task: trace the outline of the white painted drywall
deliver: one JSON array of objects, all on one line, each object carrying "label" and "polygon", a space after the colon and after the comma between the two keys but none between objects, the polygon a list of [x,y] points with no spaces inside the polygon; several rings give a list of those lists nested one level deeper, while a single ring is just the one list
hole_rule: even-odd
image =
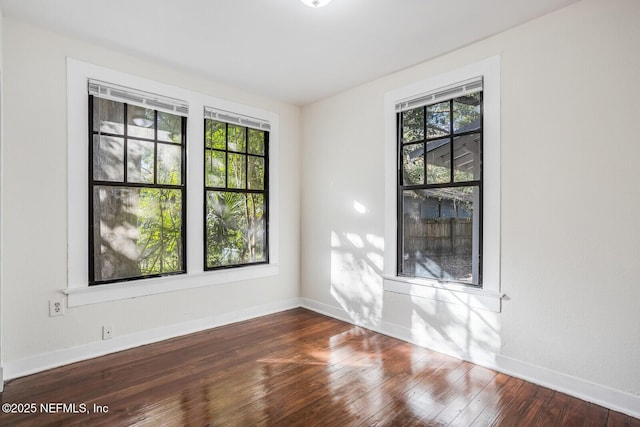
[{"label": "white painted drywall", "polygon": [[[637,184],[640,154],[637,132],[640,92],[640,2],[633,0],[585,0],[554,13],[436,59],[355,88],[303,108],[302,255],[302,296],[314,306],[348,314],[352,320],[381,329],[407,331],[415,340],[451,353],[474,357],[498,356],[640,397],[640,282],[638,270],[640,191]],[[496,55],[501,55],[502,134],[501,285],[507,296],[500,314],[382,291],[381,269],[384,240],[384,93]]]},{"label": "white painted drywall", "polygon": [[[4,185],[2,220],[3,264],[3,318],[4,328],[2,353],[3,363],[17,367],[24,360],[71,348],[86,346],[101,341],[101,325],[112,324],[114,336],[138,336],[152,330],[170,330],[173,325],[191,324],[198,319],[224,318],[224,314],[250,311],[252,307],[275,305],[299,296],[299,228],[300,142],[301,113],[298,107],[266,99],[180,70],[179,66],[136,57],[53,33],[7,18],[4,22],[5,70],[5,136],[2,180]],[[277,113],[280,125],[279,154],[279,197],[280,203],[279,274],[265,279],[232,283],[119,301],[68,308],[64,316],[48,318],[48,300],[67,287],[67,199],[66,56],[90,63]],[[190,143],[198,143],[202,138],[191,134]],[[212,49],[212,54],[222,54],[219,50]]]}]

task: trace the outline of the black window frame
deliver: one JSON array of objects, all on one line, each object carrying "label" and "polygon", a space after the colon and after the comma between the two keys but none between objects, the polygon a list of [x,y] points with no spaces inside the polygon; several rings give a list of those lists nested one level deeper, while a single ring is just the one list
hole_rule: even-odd
[{"label": "black window frame", "polygon": [[[480,99],[479,108],[480,117],[478,130],[459,132],[454,131],[454,102],[465,95],[443,100],[435,100],[419,107],[396,112],[396,134],[397,146],[396,151],[397,169],[397,203],[396,216],[397,220],[396,253],[396,274],[400,277],[408,277],[463,285],[475,288],[483,288],[483,183],[484,179],[483,166],[484,142],[484,90],[478,91]],[[460,187],[477,187],[479,192],[478,209],[479,220],[478,229],[478,284],[455,280],[446,280],[407,274],[403,272],[404,255],[403,251],[404,229],[404,209],[403,192],[407,190],[427,190]],[[454,142],[455,138],[478,133],[480,134],[479,147],[479,179],[465,181],[455,181]],[[427,142],[448,139],[449,148],[449,182],[431,184],[427,182]],[[423,165],[424,169],[424,184],[404,184],[403,150],[405,146],[423,143],[424,159]],[[428,127],[427,107],[448,102],[449,126],[449,135],[428,136]],[[423,139],[403,141],[403,113],[422,107],[422,123]]]},{"label": "black window frame", "polygon": [[[270,238],[269,219],[269,152],[270,130],[258,128],[211,118],[204,117],[203,146],[203,255],[203,271],[212,271],[230,269],[269,264],[270,260],[269,242]],[[207,192],[229,192],[245,194],[259,194],[263,196],[264,204],[263,216],[264,220],[264,260],[253,262],[247,262],[212,266],[208,266],[208,234],[207,225],[208,203]],[[227,160],[229,154],[239,154],[245,156],[244,174],[245,188],[237,188],[229,187],[229,174],[228,161],[225,161],[225,186],[207,186],[207,172],[206,157],[207,151],[215,151],[224,153]],[[264,160],[264,174],[263,189],[249,189],[249,156],[262,157]],[[207,146],[207,121],[213,121],[225,125],[225,149],[215,148]],[[243,127],[245,136],[245,151],[229,150],[229,126]],[[260,155],[249,152],[249,130],[264,132],[264,154]]]},{"label": "black window frame", "polygon": [[[181,119],[181,140],[180,144],[168,142],[158,139],[158,115],[161,111],[148,107],[141,107],[154,111],[154,138],[150,139],[128,135],[128,109],[131,104],[123,100],[116,100],[124,105],[123,118],[123,134],[114,134],[101,131],[98,125],[98,131],[94,131],[94,100],[101,97],[89,94],[88,105],[88,212],[88,248],[89,252],[88,263],[88,285],[93,286],[169,276],[187,274],[187,116],[178,115]],[[138,188],[152,188],[178,190],[182,191],[181,204],[181,240],[182,268],[175,271],[104,280],[95,280],[95,266],[94,211],[94,203],[93,194],[95,186],[104,186]],[[94,146],[93,139],[95,135],[100,135],[122,138],[124,143],[123,172],[123,181],[116,181],[94,180],[93,165]],[[154,184],[147,183],[127,182],[127,145],[129,140],[149,142],[154,142]],[[157,172],[158,160],[157,154],[159,143],[181,147],[181,184],[177,185],[157,183],[158,176]]]}]

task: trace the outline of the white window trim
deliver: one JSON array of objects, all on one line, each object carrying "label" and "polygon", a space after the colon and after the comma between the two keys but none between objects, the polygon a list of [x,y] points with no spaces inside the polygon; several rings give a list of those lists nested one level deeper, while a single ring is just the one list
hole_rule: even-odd
[{"label": "white window trim", "polygon": [[[245,280],[251,280],[278,274],[279,235],[278,194],[278,163],[279,117],[275,113],[221,99],[91,64],[67,57],[67,77],[68,187],[68,280],[66,292],[69,307],[143,296]],[[187,128],[187,261],[185,274],[92,286],[88,286],[88,118],[88,79],[95,79],[187,101],[189,105]],[[203,238],[203,201],[204,115],[205,107],[212,107],[259,119],[269,123],[271,127],[269,141],[269,264],[210,271],[204,271]]]},{"label": "white window trim", "polygon": [[[500,211],[500,57],[496,56],[484,60],[387,93],[385,97],[385,245],[383,283],[385,291],[398,293],[477,308],[500,312],[503,295],[500,290]],[[397,276],[397,141],[396,104],[406,101],[454,84],[477,77],[482,77],[484,85],[483,98],[483,231],[483,288],[439,282],[435,280]]]}]

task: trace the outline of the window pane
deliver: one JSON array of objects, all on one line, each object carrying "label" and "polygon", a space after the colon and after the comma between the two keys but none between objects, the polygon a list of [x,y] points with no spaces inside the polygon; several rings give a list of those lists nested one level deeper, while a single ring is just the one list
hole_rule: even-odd
[{"label": "window pane", "polygon": [[402,139],[404,143],[423,140],[424,138],[424,107],[419,107],[402,113]]},{"label": "window pane", "polygon": [[222,149],[226,149],[226,124],[212,120],[206,120],[205,139],[206,147],[213,148]]},{"label": "window pane", "polygon": [[164,141],[178,143],[178,144],[182,142],[182,117],[168,113],[162,112],[158,112],[158,121],[157,125],[158,129],[158,141]]},{"label": "window pane", "polygon": [[124,133],[124,104],[119,102],[94,97],[93,102],[93,131],[123,135]]},{"label": "window pane", "polygon": [[405,185],[424,184],[425,173],[424,164],[424,146],[423,142],[418,144],[411,144],[403,147],[403,184]]},{"label": "window pane", "polygon": [[427,137],[430,138],[446,136],[450,134],[450,103],[448,101],[437,104],[431,105],[427,107]]},{"label": "window pane", "polygon": [[228,153],[228,188],[242,189],[246,188],[246,155]]},{"label": "window pane", "polygon": [[182,171],[182,147],[177,145],[159,144],[157,146],[158,159],[157,170],[157,184],[165,184],[178,185],[182,184],[182,179],[181,175]]},{"label": "window pane", "polygon": [[459,133],[477,130],[480,128],[480,123],[481,119],[480,112],[480,92],[477,93],[457,98],[454,101],[454,132]]},{"label": "window pane", "polygon": [[249,263],[258,262],[263,262],[267,260],[266,227],[266,220],[264,215],[265,211],[265,199],[263,194],[246,194],[248,217],[247,226],[248,246],[245,258]]},{"label": "window pane", "polygon": [[250,156],[248,158],[248,188],[254,190],[260,190],[264,189],[264,158],[260,157]]},{"label": "window pane", "polygon": [[134,137],[150,139],[154,139],[154,134],[155,110],[147,109],[138,106],[128,105],[128,116],[127,121],[128,127],[127,131],[129,137]]},{"label": "window pane", "polygon": [[232,151],[241,152],[246,152],[246,128],[238,126],[232,125],[228,125],[228,150]]},{"label": "window pane", "polygon": [[402,274],[410,276],[474,284],[478,284],[478,249],[479,221],[476,214],[479,201],[479,187],[464,187],[409,191],[403,191]]},{"label": "window pane", "polygon": [[251,154],[264,155],[265,133],[261,131],[253,129],[249,129],[248,134],[248,142],[249,140],[248,152]]},{"label": "window pane", "polygon": [[450,147],[449,138],[446,138],[427,142],[427,184],[449,183],[451,178],[450,167],[451,162],[450,155]]},{"label": "window pane", "polygon": [[480,179],[480,133],[474,133],[454,138],[454,182],[461,182]]},{"label": "window pane", "polygon": [[124,138],[93,135],[93,179],[101,181],[113,181],[120,182],[124,180]]},{"label": "window pane", "polygon": [[93,194],[94,246],[94,269],[95,281],[102,281],[122,279],[148,275],[183,271],[182,216],[182,191],[150,188],[133,188],[106,186],[95,186]]},{"label": "window pane", "polygon": [[205,186],[212,187],[224,187],[226,183],[225,178],[225,172],[226,168],[225,163],[226,156],[224,152],[213,150],[205,150]]},{"label": "window pane", "polygon": [[146,183],[153,183],[154,177],[154,144],[153,142],[129,140],[127,146],[127,182]]},{"label": "window pane", "polygon": [[211,191],[206,193],[206,263],[207,268],[229,265],[253,263],[266,261],[266,235],[265,228],[266,224],[264,215],[265,207],[264,195],[217,191]]}]

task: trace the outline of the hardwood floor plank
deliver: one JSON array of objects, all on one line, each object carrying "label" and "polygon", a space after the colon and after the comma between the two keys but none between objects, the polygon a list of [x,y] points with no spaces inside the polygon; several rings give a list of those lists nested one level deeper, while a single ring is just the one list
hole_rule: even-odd
[{"label": "hardwood floor plank", "polygon": [[606,408],[589,402],[587,409],[583,422],[584,427],[588,427],[605,426],[607,422],[608,412],[609,412]]},{"label": "hardwood floor plank", "polygon": [[636,419],[621,413],[614,411],[610,410],[608,416],[607,427],[624,427],[631,426],[636,427],[640,426],[640,419]]},{"label": "hardwood floor plank", "polygon": [[584,401],[578,400],[567,406],[563,417],[560,423],[563,426],[569,427],[581,424],[586,418],[589,407],[589,403]]},{"label": "hardwood floor plank", "polygon": [[560,425],[571,399],[568,395],[555,391],[543,414],[537,421],[535,426],[543,427],[551,425]]},{"label": "hardwood floor plank", "polygon": [[525,383],[525,382],[517,378],[509,377],[503,387],[501,387],[496,400],[486,406],[474,420],[468,425],[472,426],[483,427],[485,426],[494,425],[496,420],[500,415],[502,408],[510,404],[515,399],[517,399],[518,394]]},{"label": "hardwood floor plank", "polygon": [[475,376],[474,372],[481,372],[483,369],[467,362],[465,362],[466,371],[462,372],[460,376],[452,378],[449,383],[436,386],[428,393],[423,394],[419,400],[419,406],[413,411],[417,418],[415,425],[420,425],[426,422],[430,424],[434,423],[438,423],[437,415],[439,414],[452,404],[459,397],[465,398],[465,389],[470,381],[473,381]]},{"label": "hardwood floor plank", "polygon": [[502,387],[507,383],[510,378],[503,374],[498,373],[478,394],[464,409],[461,413],[456,416],[448,425],[463,426],[468,426],[483,412],[497,401],[500,395]]},{"label": "hardwood floor plank", "polygon": [[552,400],[554,391],[545,387],[537,386],[536,392],[529,405],[519,422],[523,427],[532,427],[536,425],[541,417],[543,417],[549,403]]},{"label": "hardwood floor plank", "polygon": [[496,376],[497,372],[478,366],[474,366],[469,372],[465,379],[463,387],[455,396],[451,403],[445,407],[442,411],[428,421],[437,425],[448,425],[462,413],[473,401],[476,397]]},{"label": "hardwood floor plank", "polygon": [[494,422],[497,425],[517,425],[525,415],[527,410],[535,396],[539,388],[537,385],[525,381],[518,394],[517,398],[512,400],[501,408]]},{"label": "hardwood floor plank", "polygon": [[[32,414],[0,413],[1,426],[204,426],[311,426],[432,425],[475,426],[506,425],[531,426],[536,425],[639,426],[640,420],[438,353],[303,309],[296,309],[208,330],[73,364],[8,382],[0,396],[2,404],[36,404],[37,410]],[[108,413],[94,412],[94,404],[107,409]],[[87,413],[73,413],[81,409],[86,405]]]}]

